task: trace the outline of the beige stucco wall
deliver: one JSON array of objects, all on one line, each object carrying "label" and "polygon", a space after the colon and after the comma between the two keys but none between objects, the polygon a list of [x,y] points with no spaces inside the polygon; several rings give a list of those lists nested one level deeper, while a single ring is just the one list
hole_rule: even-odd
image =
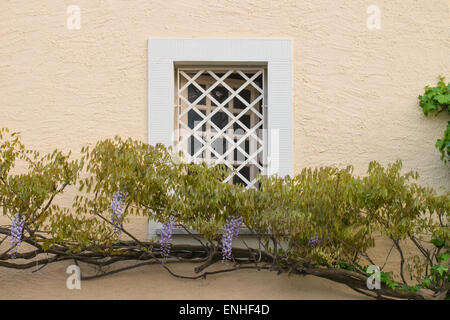
[{"label": "beige stucco wall", "polygon": [[[49,151],[56,147],[78,151],[82,145],[117,134],[147,141],[147,39],[151,37],[238,38],[292,38],[294,46],[294,134],[295,171],[307,166],[354,164],[356,172],[363,173],[369,161],[374,159],[386,162],[402,159],[406,168],[419,170],[423,184],[449,189],[450,171],[440,160],[433,143],[443,132],[447,119],[445,113],[436,118],[425,119],[418,105],[417,96],[426,84],[435,84],[439,73],[450,77],[450,25],[448,0],[243,0],[191,0],[187,1],[163,0],[70,0],[29,0],[17,1],[1,0],[0,5],[0,126],[22,132],[23,140],[32,148]],[[381,8],[381,30],[370,30],[366,27],[367,7],[373,3]],[[67,6],[73,4],[81,7],[81,30],[66,29]],[[145,233],[145,223],[137,223],[135,230]]]}]

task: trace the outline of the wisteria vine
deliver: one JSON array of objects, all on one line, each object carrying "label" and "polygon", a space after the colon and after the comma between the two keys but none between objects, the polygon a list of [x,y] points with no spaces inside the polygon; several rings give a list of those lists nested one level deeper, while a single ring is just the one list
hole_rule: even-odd
[{"label": "wisteria vine", "polygon": [[311,236],[308,242],[308,246],[313,247],[315,247],[319,241],[318,231],[317,233],[316,231],[315,237],[313,236]]},{"label": "wisteria vine", "polygon": [[17,254],[22,241],[23,230],[25,222],[25,217],[22,216],[18,213],[17,212],[13,220],[11,230],[11,247],[16,249],[15,250],[15,254],[16,252]]},{"label": "wisteria vine", "polygon": [[242,228],[243,222],[242,217],[232,217],[227,219],[226,223],[223,229],[224,233],[222,236],[222,261],[224,262],[231,259],[232,249],[232,242],[238,237],[241,226]]},{"label": "wisteria vine", "polygon": [[125,196],[123,192],[122,191],[118,191],[113,195],[113,199],[111,205],[111,219],[113,226],[114,224],[114,229],[115,233],[121,233],[122,231],[122,215],[124,207],[124,202]]},{"label": "wisteria vine", "polygon": [[161,253],[164,258],[167,258],[170,252],[170,248],[172,243],[173,233],[173,232],[175,225],[175,219],[174,217],[170,217],[169,221],[164,224],[163,225],[160,236]]}]

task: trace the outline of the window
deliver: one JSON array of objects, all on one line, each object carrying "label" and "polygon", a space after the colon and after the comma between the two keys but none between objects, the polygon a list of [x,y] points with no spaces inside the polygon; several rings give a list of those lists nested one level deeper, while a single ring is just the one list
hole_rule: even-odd
[{"label": "window", "polygon": [[[266,147],[263,166],[264,174],[293,175],[293,140],[292,123],[293,119],[292,78],[292,41],[288,39],[188,39],[150,38],[148,44],[148,140],[149,144],[162,143],[172,147],[179,143],[175,119],[177,92],[177,69],[186,66],[197,68],[199,72],[203,67],[218,74],[226,72],[230,66],[247,74],[246,68],[264,68],[264,102],[264,124],[267,134],[265,141]],[[214,91],[197,102],[197,108],[190,113],[190,119],[181,119],[187,122],[189,129],[199,123],[204,122],[196,131],[196,136],[220,128],[229,117],[227,124],[232,121],[233,130],[244,129],[255,120],[244,116],[253,114],[242,114],[238,121],[233,121],[246,106],[244,102],[251,98],[252,90],[258,90],[252,85],[249,91],[243,90],[239,92],[239,98],[228,101],[231,109],[223,108],[230,112],[220,113],[203,122],[208,112],[212,113],[214,104],[222,104],[231,91],[221,84]],[[235,153],[237,157],[253,155],[251,141],[241,142],[241,146],[230,149],[233,145],[226,137],[225,141],[217,139],[210,140],[215,152],[208,146],[198,155],[205,159],[217,157],[220,151]],[[206,72],[201,75],[208,78],[203,83],[199,78],[198,86],[192,85],[185,93],[190,101],[209,88],[216,79]],[[206,144],[194,136],[191,141],[189,155],[193,156],[195,151]],[[220,71],[213,68],[226,66],[225,70]],[[246,169],[242,168],[246,177]],[[230,76],[229,82],[234,79]]]},{"label": "window", "polygon": [[[239,170],[240,174],[229,178],[230,182],[243,183],[249,187],[255,186],[254,178],[259,171],[264,174],[293,175],[293,156],[292,41],[288,39],[183,39],[153,38],[148,41],[148,142],[152,144],[161,143],[181,149],[191,161],[221,161]],[[161,226],[151,221],[148,226],[148,236],[153,237]],[[180,132],[182,127],[187,134]],[[180,91],[188,83],[187,87]]]},{"label": "window", "polygon": [[264,103],[265,99],[264,67],[219,67],[203,66],[201,67],[176,67],[176,81],[177,85],[174,118],[174,126],[176,134],[174,143],[176,151],[181,151],[189,162],[205,161],[214,164],[224,164],[230,168],[232,172],[224,181],[243,184],[248,188],[257,186],[257,175],[264,172],[266,142],[264,131],[266,124]]}]

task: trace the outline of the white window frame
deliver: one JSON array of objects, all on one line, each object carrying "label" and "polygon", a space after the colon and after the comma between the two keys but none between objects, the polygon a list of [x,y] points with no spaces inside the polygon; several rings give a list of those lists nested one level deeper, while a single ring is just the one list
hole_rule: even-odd
[{"label": "white window frame", "polygon": [[276,174],[280,176],[293,175],[293,97],[292,40],[288,39],[190,39],[150,38],[148,42],[148,144],[162,143],[168,146],[173,146],[174,140],[174,125],[175,77],[175,64],[215,63],[224,65],[229,64],[267,64],[267,97],[266,101],[268,138],[267,145],[267,174]]}]

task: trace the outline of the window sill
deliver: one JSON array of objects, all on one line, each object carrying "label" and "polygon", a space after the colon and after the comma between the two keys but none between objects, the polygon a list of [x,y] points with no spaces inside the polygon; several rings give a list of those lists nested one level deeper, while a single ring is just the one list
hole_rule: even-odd
[{"label": "window sill", "polygon": [[[201,235],[198,231],[192,230],[188,230],[190,231],[188,232],[185,229],[181,228],[174,228],[173,233],[173,235],[190,235],[189,233],[190,232],[193,235]],[[252,232],[247,228],[240,228],[239,236],[240,235],[251,236],[256,234]],[[162,229],[160,228],[159,228],[157,229],[156,230],[156,235],[160,237]]]}]

